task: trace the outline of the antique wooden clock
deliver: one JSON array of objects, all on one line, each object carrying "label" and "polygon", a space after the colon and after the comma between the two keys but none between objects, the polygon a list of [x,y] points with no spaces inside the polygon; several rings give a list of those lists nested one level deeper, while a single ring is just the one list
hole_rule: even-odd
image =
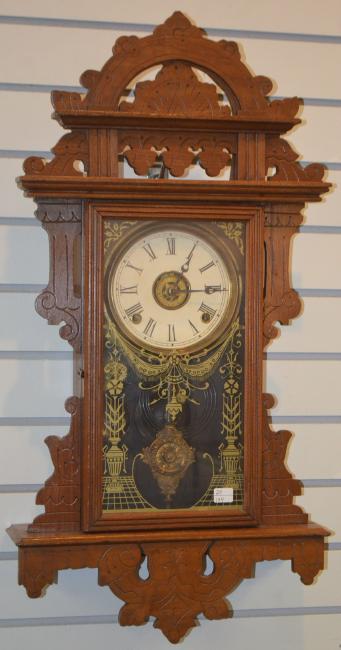
[{"label": "antique wooden clock", "polygon": [[[48,162],[34,156],[26,160],[20,186],[38,203],[37,216],[50,237],[50,281],[36,301],[37,312],[52,324],[64,323],[59,333],[74,347],[74,394],[65,404],[71,416],[71,430],[65,438],[46,438],[55,468],[36,500],[46,508],[30,525],[13,525],[8,532],[19,547],[19,580],[32,598],[40,595],[45,586],[54,582],[59,569],[97,567],[100,585],[106,585],[125,602],[119,617],[121,625],[140,625],[151,617],[171,642],[177,642],[196,622],[199,612],[212,620],[229,616],[229,606],[224,598],[244,578],[250,578],[256,561],[288,558],[304,583],[308,585],[323,566],[324,538],[329,531],[309,521],[306,514],[292,501],[302,488],[284,466],[289,431],[273,432],[268,413],[274,398],[262,394],[262,365],[264,348],[276,335],[275,321],[286,324],[300,312],[300,301],[289,281],[289,241],[302,221],[301,211],[307,201],[318,201],[327,188],[323,166],[315,164],[303,167],[283,135],[296,125],[300,99],[269,100],[272,83],[265,77],[253,76],[241,59],[236,43],[212,41],[178,11],[148,37],[120,37],[102,71],[86,71],[80,79],[87,93],[53,92],[54,117],[69,131],[53,149],[54,158]],[[149,579],[139,578],[139,568],[147,557]],[[213,561],[213,573],[204,574],[207,556]],[[136,81],[142,72],[147,80]]]}]

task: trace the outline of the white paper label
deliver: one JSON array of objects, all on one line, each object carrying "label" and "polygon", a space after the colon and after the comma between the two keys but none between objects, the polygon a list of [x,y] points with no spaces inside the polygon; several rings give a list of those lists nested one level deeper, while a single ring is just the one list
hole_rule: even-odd
[{"label": "white paper label", "polygon": [[228,487],[224,488],[215,488],[214,491],[214,503],[232,503],[233,501],[233,488],[229,488]]}]

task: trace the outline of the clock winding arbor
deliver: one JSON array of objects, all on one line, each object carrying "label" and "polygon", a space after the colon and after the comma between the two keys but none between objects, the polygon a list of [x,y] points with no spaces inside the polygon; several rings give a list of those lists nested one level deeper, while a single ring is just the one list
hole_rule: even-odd
[{"label": "clock winding arbor", "polygon": [[[51,162],[33,156],[26,160],[20,186],[38,203],[37,215],[50,240],[50,281],[35,303],[38,313],[51,324],[65,323],[59,333],[74,347],[74,395],[65,402],[71,417],[71,430],[65,438],[51,436],[46,439],[55,468],[36,498],[46,509],[30,525],[13,525],[8,532],[19,547],[19,580],[31,597],[38,597],[63,568],[98,567],[99,583],[107,586],[125,602],[118,619],[122,625],[141,625],[151,617],[171,642],[178,642],[202,612],[209,619],[229,617],[230,607],[224,598],[242,579],[252,577],[256,561],[286,558],[307,585],[323,567],[325,528],[309,522],[306,514],[292,501],[302,488],[285,467],[284,460],[290,432],[271,430],[269,412],[274,398],[262,394],[262,360],[264,348],[276,335],[275,321],[286,324],[300,312],[300,300],[290,284],[289,261],[290,240],[302,221],[301,212],[306,202],[317,201],[328,188],[322,164],[303,167],[283,135],[298,123],[299,99],[269,100],[272,83],[266,77],[254,76],[242,62],[236,43],[212,41],[178,11],[148,37],[120,37],[102,71],[86,71],[81,78],[86,94],[53,91],[54,116],[69,132],[55,145]],[[147,557],[149,578],[142,580],[138,572]],[[201,171],[201,180],[185,179],[188,170]],[[212,574],[204,573],[207,556],[214,562]],[[148,70],[150,79],[136,84],[137,76]],[[123,177],[128,165],[136,172],[133,178]]]}]

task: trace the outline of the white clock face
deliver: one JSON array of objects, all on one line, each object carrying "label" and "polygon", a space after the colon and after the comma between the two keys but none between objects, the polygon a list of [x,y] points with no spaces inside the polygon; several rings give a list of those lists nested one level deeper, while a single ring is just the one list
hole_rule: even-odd
[{"label": "white clock face", "polygon": [[116,319],[125,332],[143,346],[170,350],[179,348],[186,349],[204,342],[207,337],[211,337],[224,321],[231,305],[232,295],[232,280],[226,264],[214,246],[194,231],[177,229],[157,230],[137,239],[127,250],[109,274],[109,302],[113,309]]}]

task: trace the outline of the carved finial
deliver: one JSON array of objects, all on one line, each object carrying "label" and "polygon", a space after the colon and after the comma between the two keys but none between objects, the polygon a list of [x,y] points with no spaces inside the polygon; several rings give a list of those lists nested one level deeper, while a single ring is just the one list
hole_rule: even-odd
[{"label": "carved finial", "polygon": [[176,11],[161,25],[154,30],[154,35],[158,37],[168,37],[175,38],[180,36],[184,36],[187,38],[201,38],[206,35],[206,31],[193,25],[189,19],[180,11]]}]

